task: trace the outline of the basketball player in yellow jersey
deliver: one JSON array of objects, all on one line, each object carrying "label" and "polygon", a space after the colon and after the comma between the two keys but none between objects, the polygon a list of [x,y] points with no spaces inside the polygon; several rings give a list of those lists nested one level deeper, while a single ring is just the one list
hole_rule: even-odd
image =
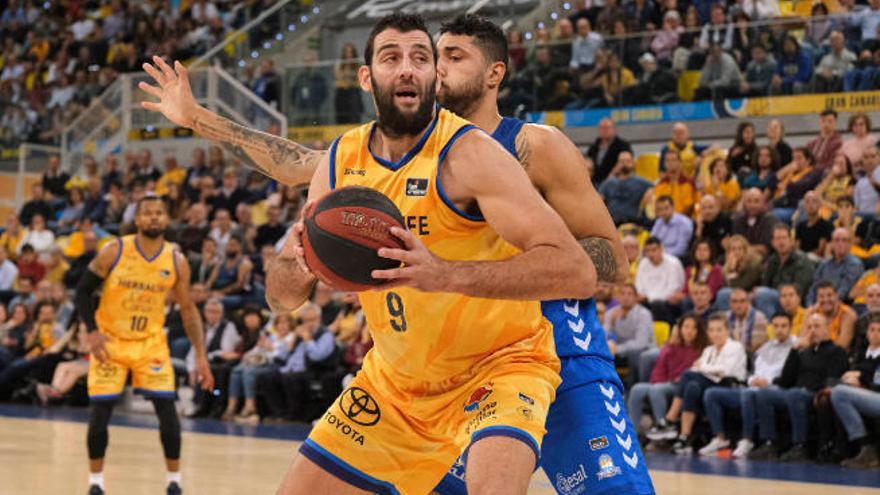
[{"label": "basketball player in yellow jersey", "polygon": [[[179,304],[185,329],[195,351],[201,386],[206,389],[213,389],[213,380],[205,352],[201,317],[189,294],[190,269],[185,257],[163,238],[169,221],[165,202],[156,196],[148,196],[138,201],[135,217],[137,233],[107,244],[94,259],[77,287],[76,302],[78,313],[89,331],[86,337],[91,352],[88,386],[90,401],[90,417],[87,437],[90,462],[89,495],[102,495],[104,491],[103,467],[108,438],[107,428],[115,401],[122,393],[130,370],[135,391],[146,396],[153,402],[159,421],[160,435],[166,460],[167,474],[167,495],[182,494],[179,467],[181,436],[180,424],[175,407],[175,377],[164,332],[166,295],[171,290]],[[92,295],[103,283],[103,288],[98,309],[94,309]]]}]

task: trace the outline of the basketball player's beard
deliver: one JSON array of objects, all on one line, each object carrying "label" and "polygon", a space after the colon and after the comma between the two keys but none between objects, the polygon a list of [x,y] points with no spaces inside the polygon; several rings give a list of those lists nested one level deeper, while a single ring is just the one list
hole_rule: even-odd
[{"label": "basketball player's beard", "polygon": [[164,234],[166,229],[162,228],[147,228],[142,230],[141,228],[140,233],[149,239],[156,239],[162,237]]},{"label": "basketball player's beard", "polygon": [[394,89],[381,88],[371,74],[374,97],[378,109],[377,124],[382,132],[390,137],[413,136],[420,134],[429,124],[433,117],[433,110],[436,103],[436,77],[423,87],[420,96],[421,100],[416,111],[411,114],[404,114],[394,105]]},{"label": "basketball player's beard", "polygon": [[441,90],[438,94],[438,99],[443,107],[464,118],[469,118],[476,110],[478,104],[483,95],[483,81],[478,79],[469,80],[459,91],[454,91],[448,86],[441,82]]}]

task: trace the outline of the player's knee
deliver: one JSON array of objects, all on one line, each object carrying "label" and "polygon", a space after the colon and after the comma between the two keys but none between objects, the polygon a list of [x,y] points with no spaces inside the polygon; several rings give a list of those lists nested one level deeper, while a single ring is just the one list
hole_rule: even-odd
[{"label": "player's knee", "polygon": [[181,428],[179,418],[175,406],[174,400],[169,398],[152,398],[154,406],[160,425],[160,435],[166,459],[179,459],[181,447]]},{"label": "player's knee", "polygon": [[108,427],[114,404],[112,401],[93,401],[90,406],[90,412],[87,437],[87,441],[90,459],[102,459],[105,454],[108,442]]},{"label": "player's knee", "polygon": [[531,447],[519,440],[504,436],[492,436],[479,439],[469,448],[466,473],[467,493],[471,495],[526,495],[531,476],[536,464],[536,457]]}]

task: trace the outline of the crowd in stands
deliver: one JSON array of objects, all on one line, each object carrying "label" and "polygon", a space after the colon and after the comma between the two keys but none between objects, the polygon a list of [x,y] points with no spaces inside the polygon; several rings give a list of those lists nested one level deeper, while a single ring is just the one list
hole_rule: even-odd
[{"label": "crowd in stands", "polygon": [[[647,439],[646,449],[710,455],[731,447],[733,457],[840,462],[853,467],[880,467],[880,153],[869,116],[854,113],[844,127],[832,109],[819,115],[820,132],[803,147],[790,147],[781,122],[772,120],[763,135],[749,122],[740,122],[730,149],[691,140],[686,123],[672,125],[669,141],[659,149],[658,180],[636,175],[637,156],[609,119],[599,124],[598,137],[586,153],[594,183],[619,227],[631,268],[626,285],[599,284],[597,309],[627,388],[630,415]],[[5,219],[0,243],[0,399],[36,400],[44,404],[83,403],[87,358],[71,298],[71,292],[102,245],[133,231],[135,202],[150,193],[166,197],[171,221],[167,235],[188,257],[192,270],[192,297],[203,314],[208,354],[217,383],[215,391],[196,393],[194,415],[248,423],[314,420],[358,370],[371,342],[357,297],[317,284],[310,303],[291,314],[272,314],[263,301],[265,270],[287,228],[300,214],[306,190],[278,185],[214,147],[193,149],[190,156],[154,156],[149,148],[86,160],[72,177],[55,155],[19,211]],[[517,75],[530,70],[535,81],[551,72],[534,67],[561,67],[579,82],[603,59],[610,65],[640,62],[659,85],[640,89],[642,95],[667,101],[655,88],[676,83],[665,64],[698,57],[702,34],[691,37],[687,58],[676,54],[688,36],[676,29],[676,1],[657,6],[646,0],[621,5],[605,0],[604,8],[580,10],[574,19],[560,19],[557,28],[572,39],[570,53],[560,52],[546,31],[533,53],[513,43],[512,57]],[[803,40],[792,40],[772,26],[766,38],[776,45],[745,43],[742,30],[722,30],[728,16],[773,16],[772,2],[746,0],[724,8],[696,1],[683,12],[684,26],[706,26],[706,38],[723,41],[707,45],[704,59],[764,64],[766,54],[787,50],[803,53],[805,40],[823,40],[869,48],[871,30],[857,24],[811,23]],[[165,327],[181,384],[188,382],[195,364],[176,303],[170,301]],[[651,53],[641,50],[604,51],[603,33],[647,29],[661,18],[666,20],[651,42]],[[126,27],[148,3],[131,2],[120,12],[111,1],[108,15],[82,38],[99,37],[116,11]],[[57,9],[35,10],[27,2],[21,8],[27,26],[55,20]],[[786,79],[770,74],[767,91],[789,91]],[[880,2],[851,17],[869,23]],[[269,63],[258,78],[270,96]],[[19,26],[19,20],[1,13],[3,29]],[[354,96],[350,86],[337,84],[337,98]],[[728,33],[735,51],[718,51]],[[66,36],[73,39],[89,26],[88,21]],[[359,118],[352,108],[339,119]],[[91,60],[80,73],[89,80]],[[192,27],[193,20],[185,15],[178,21]],[[508,98],[517,90],[514,75]],[[146,28],[163,18],[154,14]],[[351,77],[351,67],[336,72]],[[844,0],[842,8],[859,10]]]},{"label": "crowd in stands", "polygon": [[[880,176],[877,144],[868,115],[853,113],[841,134],[837,113],[828,109],[820,114],[820,132],[803,147],[789,147],[780,121],[771,121],[762,140],[752,123],[741,122],[730,150],[691,141],[686,124],[673,125],[669,142],[659,150],[659,178],[653,182],[636,175],[632,148],[609,120],[603,121],[587,154],[593,178],[620,231],[631,267],[627,285],[604,288],[597,292],[598,305],[619,368],[629,388],[629,412],[648,440],[646,449],[713,455],[726,448],[734,458],[830,461],[852,467],[880,467],[877,453],[880,428],[880,241],[876,233],[880,219]],[[656,338],[669,338],[659,349]]]},{"label": "crowd in stands", "polygon": [[[114,81],[120,73],[142,71],[142,65],[151,55],[160,53],[178,61],[192,59],[217,45],[232,31],[258,15],[277,0],[87,0],[63,1],[51,0],[8,0],[0,11],[0,144],[12,147],[23,141],[59,145],[61,131]],[[266,88],[263,80],[257,94],[265,95]],[[251,41],[259,43],[261,34],[257,32]]]}]

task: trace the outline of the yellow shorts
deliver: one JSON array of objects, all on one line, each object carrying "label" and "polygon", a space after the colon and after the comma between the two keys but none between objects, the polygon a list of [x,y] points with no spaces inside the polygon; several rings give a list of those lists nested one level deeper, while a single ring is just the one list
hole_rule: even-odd
[{"label": "yellow shorts", "polygon": [[437,485],[457,459],[476,440],[490,436],[507,436],[520,440],[532,448],[537,460],[545,430],[545,419],[559,382],[558,361],[528,363],[521,361],[482,367],[474,376],[448,392],[429,396],[408,396],[399,393],[390,377],[377,370],[363,369],[318,422],[300,450],[303,455],[337,477],[357,487],[379,494],[429,494]]},{"label": "yellow shorts", "polygon": [[162,331],[157,331],[151,336],[141,340],[122,340],[109,336],[106,345],[108,360],[102,364],[91,354],[88,376],[88,393],[91,400],[112,400],[121,395],[125,386],[129,369],[132,374],[132,383],[135,392],[148,397],[175,397],[175,376],[165,335]]}]

